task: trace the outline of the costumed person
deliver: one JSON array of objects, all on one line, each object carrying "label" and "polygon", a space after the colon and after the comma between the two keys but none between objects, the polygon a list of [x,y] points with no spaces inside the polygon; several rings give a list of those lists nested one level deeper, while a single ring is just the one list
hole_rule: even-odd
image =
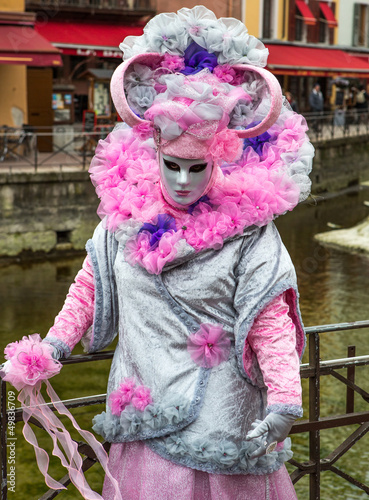
[{"label": "costumed person", "polygon": [[[243,23],[231,18],[219,19],[203,6],[154,17],[146,26],[141,37],[127,37],[121,45],[125,58],[112,77],[111,89],[115,106],[124,122],[99,143],[89,171],[100,200],[98,213],[102,220],[87,246],[88,255],[55,322],[43,342],[37,334],[7,347],[3,376],[22,390],[20,398],[25,408],[26,438],[33,443],[48,484],[52,484],[42,452],[29,432],[28,416],[38,417],[53,437],[67,452],[72,445],[58,422],[38,408],[41,382],[60,370],[58,358],[68,357],[81,339],[88,352],[100,351],[119,336],[108,382],[106,411],[94,418],[93,429],[111,444],[109,462],[87,431],[77,428],[94,448],[107,474],[102,495],[104,499],[252,500],[289,500],[297,497],[284,464],[292,455],[288,434],[295,419],[302,416],[299,364],[304,348],[304,333],[299,311],[295,270],[272,221],[308,197],[313,148],[307,137],[305,119],[284,105],[278,81],[264,68],[268,52],[260,41],[249,35]],[[72,449],[67,465],[72,479],[85,498],[101,498],[86,485],[77,456]],[[48,392],[60,413],[66,413],[47,379]]]}]

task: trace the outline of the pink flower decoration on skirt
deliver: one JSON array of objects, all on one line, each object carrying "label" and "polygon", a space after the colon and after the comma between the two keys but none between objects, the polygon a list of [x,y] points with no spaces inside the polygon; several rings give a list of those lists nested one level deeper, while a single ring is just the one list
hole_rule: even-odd
[{"label": "pink flower decoration on skirt", "polygon": [[200,366],[206,368],[217,366],[224,361],[228,359],[230,350],[231,342],[227,334],[219,324],[215,325],[207,323],[201,324],[201,325],[199,330],[188,337],[187,348],[193,361]]},{"label": "pink flower decoration on skirt", "polygon": [[134,394],[132,398],[132,405],[137,409],[140,411],[144,411],[146,407],[147,406],[152,403],[152,400],[149,388],[148,388],[144,386],[140,386],[135,389]]},{"label": "pink flower decoration on skirt", "polygon": [[119,416],[126,406],[130,404],[135,391],[135,387],[136,385],[134,379],[126,378],[124,382],[121,384],[117,390],[112,392],[109,397],[109,402],[112,414]]}]

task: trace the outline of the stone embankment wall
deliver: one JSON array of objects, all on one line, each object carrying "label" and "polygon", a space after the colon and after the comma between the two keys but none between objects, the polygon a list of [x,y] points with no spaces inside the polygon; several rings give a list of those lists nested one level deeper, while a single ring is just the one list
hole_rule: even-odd
[{"label": "stone embankment wall", "polygon": [[87,172],[57,172],[53,173],[24,173],[0,174],[0,257],[14,256],[27,252],[40,252],[44,253],[83,250],[86,242],[91,236],[98,222],[96,211],[98,204],[98,200]]},{"label": "stone embankment wall", "polygon": [[[14,257],[26,252],[41,252],[41,255],[61,252],[83,250],[86,242],[91,236],[99,220],[96,214],[98,200],[87,172],[56,172],[52,173],[24,173],[0,174],[0,257]],[[359,136],[316,143],[316,156],[311,177],[313,184],[313,193],[334,192],[360,182],[369,180],[369,136]]]},{"label": "stone embankment wall", "polygon": [[316,149],[316,155],[314,160],[312,173],[310,175],[312,182],[312,193],[331,192],[336,192],[347,187],[369,180],[369,135],[358,136],[322,141],[314,145]]}]

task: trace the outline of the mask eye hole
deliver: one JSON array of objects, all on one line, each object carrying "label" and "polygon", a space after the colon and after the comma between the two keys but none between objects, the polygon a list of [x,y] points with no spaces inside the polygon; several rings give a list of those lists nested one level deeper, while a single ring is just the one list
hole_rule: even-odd
[{"label": "mask eye hole", "polygon": [[197,173],[199,173],[205,170],[207,166],[206,162],[205,164],[200,164],[192,165],[190,168],[190,172]]},{"label": "mask eye hole", "polygon": [[179,166],[175,163],[165,159],[163,159],[164,164],[168,170],[174,171],[178,172],[180,170]]}]

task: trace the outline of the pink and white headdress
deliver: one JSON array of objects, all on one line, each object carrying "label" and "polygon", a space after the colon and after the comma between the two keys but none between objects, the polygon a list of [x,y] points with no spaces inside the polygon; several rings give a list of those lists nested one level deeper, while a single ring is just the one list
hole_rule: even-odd
[{"label": "pink and white headdress", "polygon": [[[191,9],[181,9],[177,14],[170,14],[171,27],[166,14],[159,15],[150,21],[144,31],[144,36],[120,45],[129,58],[116,69],[111,80],[111,93],[116,109],[121,117],[139,136],[152,135],[162,153],[181,158],[203,158],[214,163],[212,175],[204,195],[213,187],[218,177],[221,163],[235,161],[242,155],[243,139],[259,136],[273,125],[279,116],[282,105],[281,87],[273,75],[259,66],[251,66],[251,61],[234,55],[241,46],[242,53],[253,52],[255,61],[262,62],[263,58],[255,57],[258,53],[267,54],[265,47],[247,34],[247,30],[240,21],[225,19],[217,20],[212,12],[202,7]],[[262,120],[255,122],[252,117],[266,95],[269,101],[269,106]],[[232,120],[232,116],[240,105],[247,109],[247,120]],[[165,199],[178,208],[170,199],[163,188]],[[155,48],[158,52],[151,52]]]},{"label": "pink and white headdress", "polygon": [[[282,104],[280,84],[272,74],[260,66],[265,66],[268,51],[260,41],[249,35],[243,23],[233,18],[216,19],[215,14],[201,5],[192,9],[182,8],[176,13],[158,14],[147,24],[141,37],[127,37],[120,46],[124,54],[125,61],[116,69],[111,81],[111,92],[115,106],[123,121],[140,132],[155,128],[157,141],[175,156],[191,158],[191,154],[209,155],[215,160],[233,161],[230,151],[235,147],[213,147],[225,143],[234,143],[236,137],[241,139],[255,137],[266,131],[278,118]],[[269,110],[259,123],[241,123],[237,130],[230,122],[230,115],[238,102],[257,101],[256,105],[249,107],[255,110],[266,90],[270,98]],[[248,94],[256,79],[259,93],[256,99]],[[228,153],[228,157],[216,157]],[[226,127],[233,132],[225,133]],[[165,144],[172,140],[174,144]]]},{"label": "pink and white headdress", "polygon": [[[153,97],[151,105],[144,113],[144,117],[139,116],[129,104],[129,91],[126,90],[125,79],[134,66],[148,66],[154,72],[161,67],[160,65],[165,59],[165,55],[150,53],[136,55],[124,62],[115,70],[111,82],[111,93],[116,109],[120,116],[129,126],[134,127],[138,130],[148,130],[155,127],[164,138],[167,133],[167,141],[176,140],[183,132],[202,141],[207,140],[227,127],[229,120],[229,115],[238,101],[243,99],[247,101],[252,100],[242,86],[233,86],[220,80],[213,74],[201,75],[203,82],[200,82],[194,74],[186,84],[189,88],[192,79],[193,86],[202,83],[212,88],[215,95],[201,95],[202,101],[195,101],[190,97],[170,96],[170,86],[176,83],[168,77],[168,85],[163,92],[160,92]],[[252,80],[259,77],[265,82],[270,95],[270,107],[268,113],[261,122],[249,128],[241,129],[228,129],[234,131],[234,135],[241,139],[254,137],[262,134],[275,122],[279,115],[282,105],[282,97],[280,85],[272,74],[262,68],[238,64],[231,68],[238,76],[242,76],[244,81]],[[188,116],[192,110],[194,101],[198,108],[202,108],[213,106],[213,120],[200,117],[201,113],[197,114],[198,121],[192,114],[192,123]],[[162,118],[167,116],[172,112],[172,123],[177,125],[179,133],[173,136],[173,127],[168,134],[168,127],[164,128]],[[228,96],[224,94],[218,98],[219,85],[229,88]],[[177,79],[181,79],[181,75],[177,75]],[[223,116],[227,114],[228,120]],[[207,151],[210,149],[208,142]],[[178,148],[178,153],[183,149]],[[206,111],[203,116],[207,116]]]}]

